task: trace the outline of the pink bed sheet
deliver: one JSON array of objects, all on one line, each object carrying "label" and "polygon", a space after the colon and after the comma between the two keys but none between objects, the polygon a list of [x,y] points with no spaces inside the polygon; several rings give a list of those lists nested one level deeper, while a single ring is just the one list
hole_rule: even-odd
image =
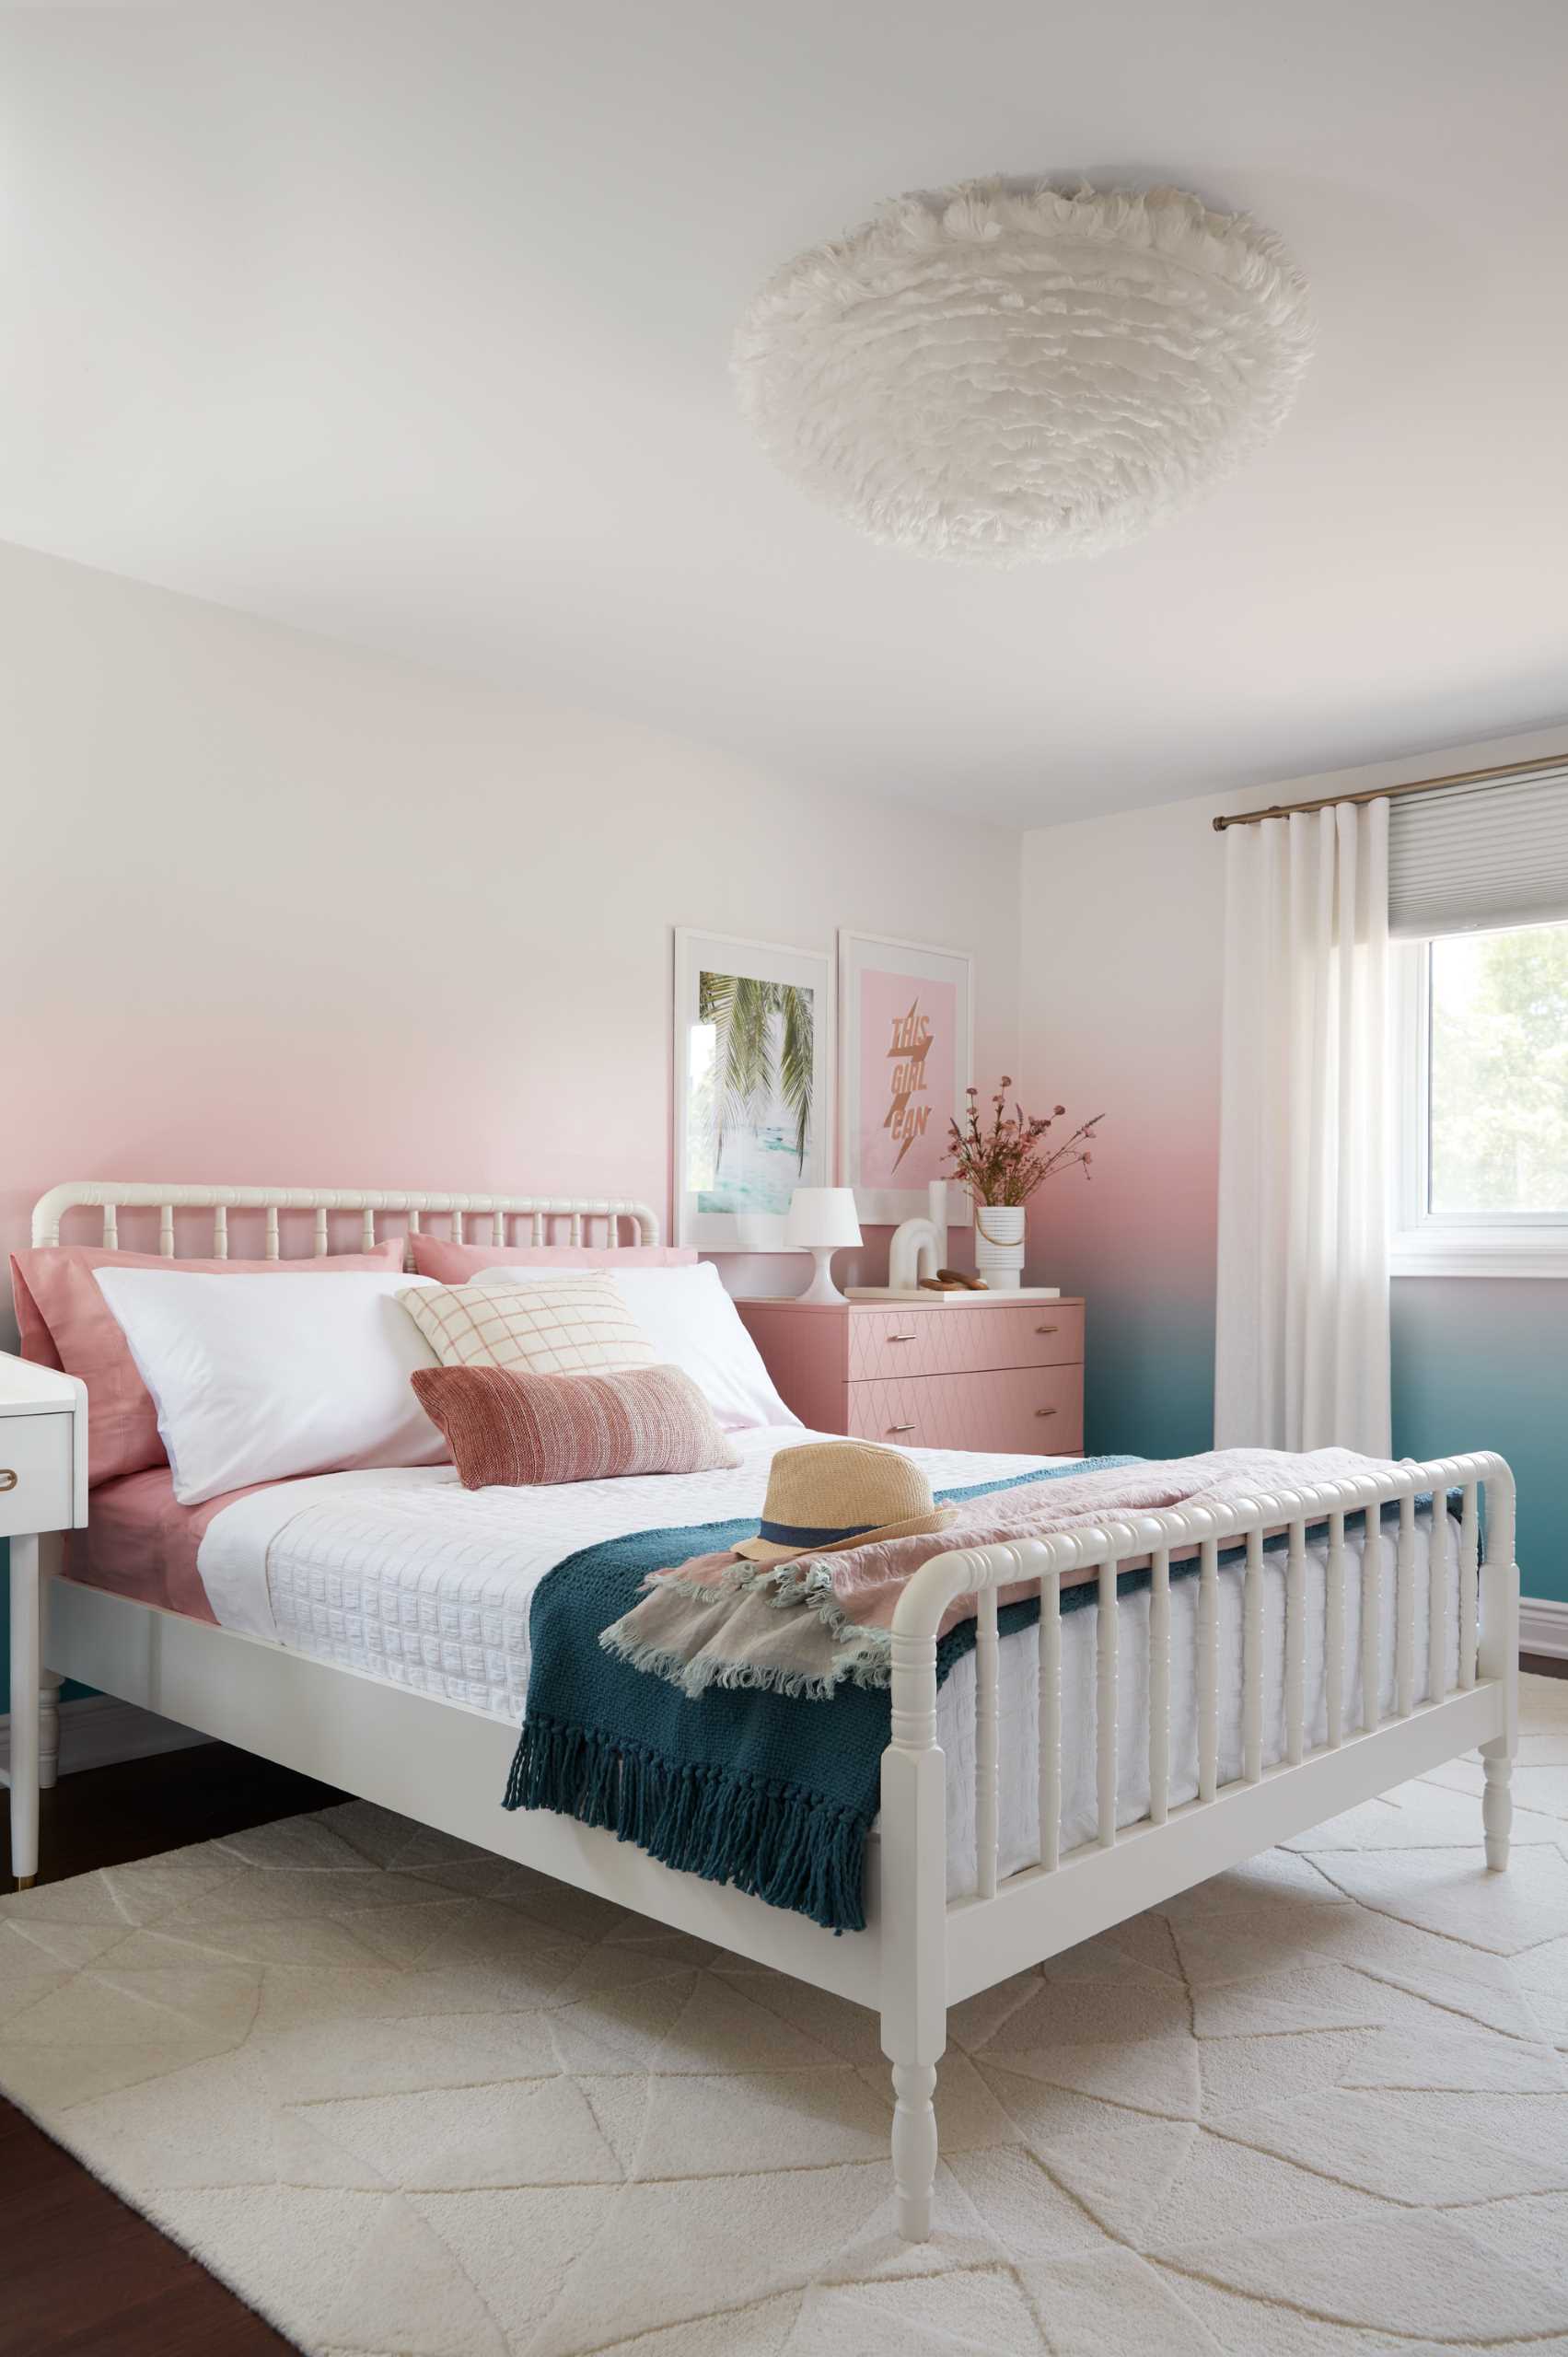
[{"label": "pink bed sheet", "polygon": [[197,1568],[198,1549],[214,1517],[234,1501],[269,1484],[252,1485],[187,1508],[175,1501],[172,1469],[166,1465],[113,1478],[91,1490],[87,1528],[70,1535],[64,1569],[71,1579],[210,1623],[216,1623]]}]

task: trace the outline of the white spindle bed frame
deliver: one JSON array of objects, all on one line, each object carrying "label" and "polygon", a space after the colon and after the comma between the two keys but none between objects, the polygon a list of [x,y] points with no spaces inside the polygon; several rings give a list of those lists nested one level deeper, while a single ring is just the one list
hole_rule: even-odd
[{"label": "white spindle bed frame", "polygon": [[[40,1712],[43,1783],[53,1782],[59,1679],[78,1679],[875,2009],[893,2073],[892,2152],[900,2229],[912,2241],[928,2236],[938,2151],[933,2098],[949,2006],[1440,1762],[1479,1747],[1484,1761],[1483,1827],[1487,1866],[1507,1865],[1517,1697],[1518,1599],[1513,1475],[1501,1457],[1479,1453],[1251,1501],[1225,1513],[1185,1507],[1115,1519],[1042,1539],[943,1553],[912,1578],[897,1611],[892,1640],[891,1739],[882,1758],[880,1823],[868,1857],[867,1929],[839,1938],[751,1898],[668,1869],[610,1835],[558,1816],[500,1808],[517,1731],[488,1714],[55,1576],[43,1581],[45,1683],[12,1693],[12,1712]],[[283,1220],[308,1213],[319,1255],[333,1215],[355,1214],[366,1247],[380,1217],[443,1213],[457,1238],[472,1218],[499,1244],[520,1220],[530,1242],[593,1239],[617,1248],[623,1221],[642,1242],[657,1242],[657,1217],[642,1204],[608,1200],[94,1182],[55,1187],[34,1210],[33,1242],[56,1243],[69,1210],[100,1208],[104,1245],[118,1245],[120,1210],[157,1210],[160,1251],[173,1254],[177,1212],[209,1212],[215,1257],[227,1256],[229,1213],[261,1213],[266,1257],[277,1258]],[[1039,1584],[1040,1858],[1018,1873],[999,1873],[998,1587]],[[947,1604],[977,1594],[976,1894],[950,1902],[947,1894],[945,1759],[936,1742],[936,1633]],[[1097,1840],[1061,1854],[1062,1585],[1086,1574],[1098,1578]],[[1148,1817],[1119,1829],[1116,1741],[1118,1572],[1147,1563],[1150,1574]],[[1199,1795],[1170,1805],[1170,1586],[1172,1557],[1198,1552]],[[1426,1702],[1416,1703],[1414,1497],[1461,1491],[1457,1683],[1446,1686],[1447,1551],[1432,1550]],[[1345,1515],[1396,1500],[1400,1509],[1392,1576],[1363,1581],[1361,1727],[1352,1730],[1345,1689]],[[1219,1550],[1243,1542],[1243,1764],[1238,1779],[1218,1781]],[[1263,1767],[1263,1538],[1285,1533],[1285,1759]],[[1305,1722],[1305,1569],[1307,1524],[1327,1524],[1326,1741],[1314,1747]],[[1396,1689],[1391,1714],[1380,1713],[1375,1632],[1393,1615]],[[1486,1492],[1484,1562],[1479,1559],[1479,1495]],[[14,1796],[36,1814],[37,1789]]]}]

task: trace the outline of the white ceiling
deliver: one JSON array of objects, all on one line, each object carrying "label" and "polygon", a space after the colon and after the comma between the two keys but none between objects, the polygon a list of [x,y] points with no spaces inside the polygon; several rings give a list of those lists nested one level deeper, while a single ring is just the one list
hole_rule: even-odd
[{"label": "white ceiling", "polygon": [[[1547,723],[1566,714],[1568,14],[1559,0],[1133,0],[1114,7],[1013,0],[577,0],[577,5],[266,5],[241,8],[7,7],[0,17],[0,536],[351,640],[549,691],[732,747],[767,773],[909,796],[1016,825],[1284,776]],[[1125,552],[995,575],[877,550],[809,505],[749,447],[726,378],[728,332],[757,282],[802,246],[858,222],[883,194],[998,169],[1187,186],[1280,231],[1314,284],[1320,354],[1283,437],[1204,508]]]}]

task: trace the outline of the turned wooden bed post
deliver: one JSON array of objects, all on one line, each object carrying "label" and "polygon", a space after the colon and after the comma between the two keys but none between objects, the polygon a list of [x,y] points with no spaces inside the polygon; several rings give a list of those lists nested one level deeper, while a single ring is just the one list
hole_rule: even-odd
[{"label": "turned wooden bed post", "polygon": [[945,1758],[935,1740],[937,1695],[935,1620],[928,1629],[893,1630],[891,1738],[881,1766],[882,1937],[881,2046],[891,2064],[895,2103],[892,2151],[899,2230],[905,2241],[923,2241],[930,2237],[938,2138],[934,2106],[937,2063],[945,2049],[947,2008]]},{"label": "turned wooden bed post", "polygon": [[[1480,1573],[1481,1631],[1477,1649],[1477,1665],[1481,1677],[1501,1680],[1506,1700],[1504,1733],[1481,1746],[1485,1781],[1482,1805],[1487,1866],[1497,1873],[1508,1865],[1512,1816],[1511,1781],[1517,1741],[1518,1679],[1519,1574],[1516,1558],[1516,1485],[1510,1468],[1494,1458],[1485,1479],[1486,1530],[1484,1561]],[[1473,1486],[1466,1491],[1467,1503],[1474,1500]]]}]

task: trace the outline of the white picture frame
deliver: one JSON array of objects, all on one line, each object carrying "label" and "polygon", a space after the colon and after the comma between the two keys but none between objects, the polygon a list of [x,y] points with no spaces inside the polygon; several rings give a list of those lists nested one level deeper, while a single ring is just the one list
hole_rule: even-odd
[{"label": "white picture frame", "polygon": [[[946,1166],[949,1119],[965,1120],[967,1089],[974,1076],[974,960],[970,952],[842,928],[838,935],[838,997],[840,1015],[840,1183],[853,1187],[862,1225],[893,1225],[928,1213],[930,1178],[951,1177]],[[900,1065],[894,1021],[904,1015],[902,990],[907,983],[913,1017],[929,1025],[933,1014],[950,1041],[950,1072],[932,1088],[916,1088],[917,1102],[899,1107],[893,1075],[908,1079],[908,1067]],[[924,1128],[897,1154],[890,1155],[889,1121],[922,1117]],[[971,1214],[967,1193],[948,1185],[949,1225],[969,1225]],[[888,1089],[872,1101],[871,1063],[891,1067]],[[920,1009],[921,984],[929,984],[935,1004]],[[909,1184],[897,1182],[893,1167],[910,1172]]]},{"label": "white picture frame", "polygon": [[[678,926],[674,935],[674,1037],[673,1109],[675,1236],[679,1245],[714,1252],[786,1250],[785,1216],[794,1186],[832,1184],[836,1129],[835,975],[832,954]],[[752,1100],[754,1117],[749,1128],[731,1120],[727,1140],[710,1121],[717,1079],[711,1059],[720,1051],[714,1022],[704,1018],[704,975],[768,985],[782,993],[807,993],[810,1037],[809,1110],[804,1155],[797,1155],[788,1131],[800,1113],[783,1066],[793,1044],[795,1073],[798,1074],[800,997],[796,996],[768,1015],[770,1082],[761,1079]],[[755,1023],[758,998],[752,993],[749,1013]]]}]

